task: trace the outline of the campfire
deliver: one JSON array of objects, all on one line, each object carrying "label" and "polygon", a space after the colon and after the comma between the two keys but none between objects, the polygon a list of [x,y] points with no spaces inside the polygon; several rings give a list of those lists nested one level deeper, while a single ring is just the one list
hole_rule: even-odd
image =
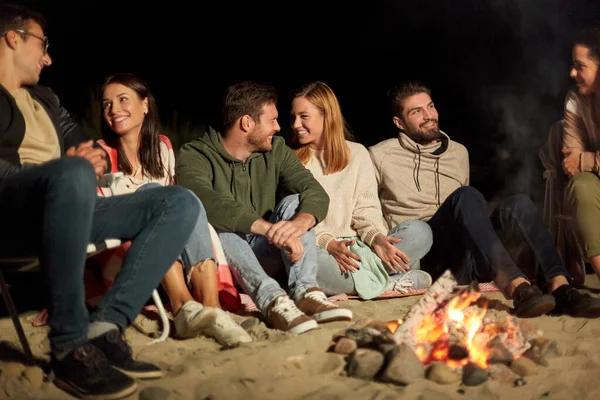
[{"label": "campfire", "polygon": [[375,379],[398,384],[406,385],[424,377],[442,384],[461,381],[466,385],[473,386],[484,382],[490,378],[517,386],[525,384],[524,376],[537,374],[539,367],[547,365],[546,358],[557,354],[556,344],[543,338],[542,332],[526,320],[521,320],[506,313],[506,307],[495,301],[489,302],[481,296],[478,285],[474,284],[456,291],[456,282],[450,271],[446,271],[411,309],[404,319],[386,322],[374,321],[362,321],[334,336],[331,350],[348,356],[347,370],[349,375],[365,379]]}]

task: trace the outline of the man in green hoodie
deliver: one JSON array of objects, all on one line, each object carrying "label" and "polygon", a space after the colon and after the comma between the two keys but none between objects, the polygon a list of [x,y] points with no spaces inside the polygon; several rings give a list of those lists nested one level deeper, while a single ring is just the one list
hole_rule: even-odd
[{"label": "man in green hoodie", "polygon": [[[274,136],[280,129],[277,119],[277,93],[273,87],[252,82],[242,82],[228,87],[223,107],[223,135],[210,128],[205,136],[183,146],[177,159],[176,181],[196,193],[206,208],[209,221],[219,233],[226,257],[238,281],[252,298],[274,328],[299,334],[317,327],[317,322],[352,319],[352,312],[330,303],[316,284],[316,242],[312,228],[327,215],[329,199],[325,191],[287,146],[282,138]],[[276,276],[284,265],[286,270],[290,297],[272,276]],[[278,202],[277,196],[280,192],[290,194]]]}]

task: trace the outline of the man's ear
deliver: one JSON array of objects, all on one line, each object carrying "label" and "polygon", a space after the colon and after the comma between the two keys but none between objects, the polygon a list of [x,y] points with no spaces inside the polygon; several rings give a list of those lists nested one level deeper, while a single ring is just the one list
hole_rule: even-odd
[{"label": "man's ear", "polygon": [[404,130],[404,127],[402,122],[401,119],[394,115],[393,120],[394,123],[399,129]]},{"label": "man's ear", "polygon": [[9,30],[4,36],[5,39],[7,44],[11,49],[15,49],[17,45],[18,33],[13,30]]},{"label": "man's ear", "polygon": [[245,131],[250,131],[255,123],[253,119],[248,115],[247,114],[243,116],[242,115],[240,122],[240,128]]}]

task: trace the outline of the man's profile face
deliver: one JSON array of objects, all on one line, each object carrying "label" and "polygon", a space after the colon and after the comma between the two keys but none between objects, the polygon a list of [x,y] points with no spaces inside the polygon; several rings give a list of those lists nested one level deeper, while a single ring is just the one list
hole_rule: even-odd
[{"label": "man's profile face", "polygon": [[576,82],[579,92],[583,95],[587,95],[600,89],[600,80],[598,77],[598,70],[599,68],[598,61],[590,57],[588,47],[581,45],[575,45],[572,54],[573,65],[571,69],[570,75]]},{"label": "man's profile face", "polygon": [[430,96],[426,93],[418,93],[407,98],[403,102],[402,116],[395,116],[393,120],[397,127],[404,131],[411,139],[418,143],[425,144],[441,138],[442,136],[439,130],[438,121],[438,113]]},{"label": "man's profile face", "polygon": [[272,148],[272,139],[275,134],[281,130],[277,120],[278,116],[278,111],[274,103],[268,103],[262,107],[262,113],[258,122],[256,121],[250,133],[248,133],[246,142],[249,150],[253,152],[269,152]]},{"label": "man's profile face", "polygon": [[40,25],[32,21],[30,21],[25,30],[28,34],[25,34],[23,39],[19,36],[19,41],[15,51],[15,60],[18,70],[21,75],[21,85],[34,85],[38,83],[42,69],[47,66],[51,65],[52,61],[49,54],[45,53],[45,43],[43,39],[45,35]]}]

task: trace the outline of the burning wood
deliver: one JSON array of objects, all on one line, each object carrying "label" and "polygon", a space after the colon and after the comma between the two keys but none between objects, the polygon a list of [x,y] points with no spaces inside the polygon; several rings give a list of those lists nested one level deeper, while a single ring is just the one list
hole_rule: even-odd
[{"label": "burning wood", "polygon": [[[424,375],[423,371],[427,370],[427,376],[439,383],[449,383],[455,379],[442,365],[461,376],[464,384],[473,385],[483,382],[490,376],[504,382],[525,384],[521,376],[536,374],[535,369],[530,365],[545,364],[544,354],[556,354],[555,343],[540,339],[542,332],[528,321],[521,321],[510,315],[498,318],[504,311],[495,311],[487,316],[488,302],[482,296],[476,283],[454,293],[456,282],[450,271],[446,271],[411,309],[405,318],[387,322],[371,321],[359,323],[334,337],[331,349],[342,354],[349,354],[354,363],[348,371],[352,374],[366,376],[355,371],[371,371],[376,368],[370,364],[364,367],[360,365],[366,357],[352,357],[358,350],[365,349],[377,351],[385,356],[385,362],[374,378],[398,384],[408,384]],[[415,362],[406,362],[414,358]],[[500,364],[504,367],[492,367]]]}]

